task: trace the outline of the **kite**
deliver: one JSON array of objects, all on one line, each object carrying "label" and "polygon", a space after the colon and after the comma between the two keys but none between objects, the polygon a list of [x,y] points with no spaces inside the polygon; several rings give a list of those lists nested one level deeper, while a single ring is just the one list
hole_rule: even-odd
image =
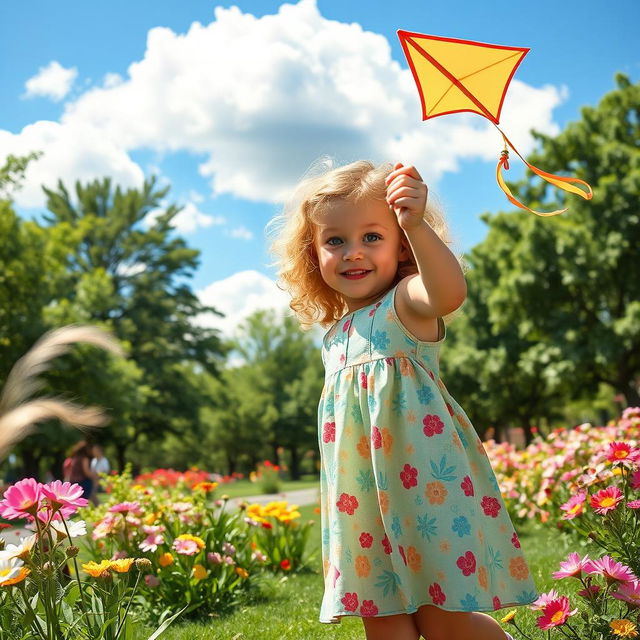
[{"label": "kite", "polygon": [[509,147],[520,157],[530,170],[546,181],[559,188],[590,200],[592,196],[592,190],[589,184],[577,178],[554,175],[537,168],[527,162],[515,148],[498,126],[501,110],[509,84],[529,48],[494,45],[467,40],[440,37],[399,30],[398,35],[418,89],[422,105],[423,120],[458,112],[472,112],[489,119],[503,136],[504,147],[496,168],[496,177],[498,184],[512,204],[540,216],[553,216],[565,212],[567,208],[545,213],[536,211],[519,202],[513,195],[503,179],[502,169],[509,170]]}]

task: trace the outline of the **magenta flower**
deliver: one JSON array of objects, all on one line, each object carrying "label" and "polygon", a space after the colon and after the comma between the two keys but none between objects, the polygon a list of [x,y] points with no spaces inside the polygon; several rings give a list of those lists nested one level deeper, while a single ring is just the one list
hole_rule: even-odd
[{"label": "magenta flower", "polygon": [[42,494],[41,489],[42,485],[32,478],[27,478],[16,483],[7,489],[3,499],[0,503],[0,516],[9,520],[26,517],[32,521],[40,506],[40,502],[42,498]]},{"label": "magenta flower", "polygon": [[608,585],[615,582],[624,582],[637,580],[637,578],[629,567],[618,562],[606,554],[598,560],[593,561],[589,560],[582,566],[585,573],[591,574],[604,575]]},{"label": "magenta flower", "polygon": [[613,486],[602,490],[591,496],[590,503],[595,512],[602,515],[606,515],[610,511],[616,508],[619,502],[623,500],[623,496],[620,490],[617,487]]},{"label": "magenta flower", "polygon": [[640,500],[635,500],[633,501],[627,502],[626,506],[631,509],[637,510],[635,509],[640,509]]},{"label": "magenta flower", "polygon": [[548,603],[543,610],[543,615],[537,619],[536,624],[540,629],[545,630],[560,626],[566,623],[569,617],[576,614],[578,610],[577,608],[570,612],[570,603],[568,597],[562,596],[561,597]]},{"label": "magenta flower", "polygon": [[629,581],[619,584],[617,590],[611,593],[612,596],[626,602],[634,608],[640,608],[640,581],[636,580]]},{"label": "magenta flower", "polygon": [[125,515],[129,513],[137,514],[141,514],[142,510],[139,502],[135,501],[133,502],[125,502],[119,503],[110,507],[107,511],[114,513],[124,513]]},{"label": "magenta flower", "polygon": [[82,497],[83,493],[83,489],[78,484],[67,482],[62,482],[59,479],[41,486],[42,494],[48,499],[54,511],[61,509],[65,518],[75,513],[78,508],[88,505],[88,500]]},{"label": "magenta flower", "polygon": [[562,517],[562,519],[567,520],[571,519],[582,514],[584,509],[584,505],[587,493],[583,492],[580,492],[573,496],[565,503],[560,506],[561,510],[567,512]]},{"label": "magenta flower", "polygon": [[567,556],[567,560],[563,562],[560,562],[560,571],[553,573],[552,576],[555,579],[560,579],[568,577],[575,577],[579,579],[581,577],[584,565],[591,560],[586,555],[581,561],[579,554],[574,551]]},{"label": "magenta flower", "polygon": [[627,442],[610,442],[606,458],[609,462],[621,464],[627,467],[631,467],[637,465],[640,461],[640,449],[631,447]]}]

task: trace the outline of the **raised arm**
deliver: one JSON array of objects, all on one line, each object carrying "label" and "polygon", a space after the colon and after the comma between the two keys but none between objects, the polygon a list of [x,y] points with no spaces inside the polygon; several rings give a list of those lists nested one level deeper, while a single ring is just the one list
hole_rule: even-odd
[{"label": "raised arm", "polygon": [[463,272],[457,259],[423,217],[427,196],[427,187],[414,167],[398,163],[387,178],[387,200],[397,216],[399,225],[404,231],[415,256],[419,274],[408,278],[407,287],[398,288],[398,294],[404,296],[406,304],[416,316],[429,317],[437,317],[447,315],[459,307],[465,301],[467,289]]}]

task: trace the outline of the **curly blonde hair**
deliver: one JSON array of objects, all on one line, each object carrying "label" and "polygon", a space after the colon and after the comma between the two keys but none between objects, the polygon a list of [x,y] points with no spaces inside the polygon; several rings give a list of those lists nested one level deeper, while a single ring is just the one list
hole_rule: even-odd
[{"label": "curly blonde hair", "polygon": [[[266,236],[271,238],[269,249],[276,259],[269,266],[277,266],[279,279],[277,286],[291,295],[290,307],[298,319],[303,330],[309,330],[317,323],[326,328],[331,326],[349,311],[342,296],[327,285],[321,277],[317,254],[314,243],[316,225],[320,222],[323,213],[329,205],[341,200],[356,202],[364,198],[386,201],[386,188],[385,179],[394,166],[388,162],[377,166],[368,161],[357,161],[302,180],[283,210],[268,223],[265,229]],[[430,195],[423,217],[445,244],[451,245],[450,233],[443,214]],[[398,263],[398,270],[390,289],[407,276],[419,273],[415,258],[404,233],[400,228],[408,249],[409,259]],[[463,256],[458,256],[459,263],[464,268]]]}]

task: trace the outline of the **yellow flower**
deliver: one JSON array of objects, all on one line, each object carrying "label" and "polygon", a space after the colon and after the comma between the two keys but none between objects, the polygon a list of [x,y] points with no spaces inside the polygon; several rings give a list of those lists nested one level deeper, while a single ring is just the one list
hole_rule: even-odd
[{"label": "yellow flower", "polygon": [[247,571],[243,568],[239,567],[235,567],[235,571],[241,578],[246,579],[249,575],[248,571]]},{"label": "yellow flower", "polygon": [[100,562],[99,564],[93,561],[91,561],[82,565],[82,568],[90,575],[97,578],[102,577],[106,577],[110,575],[110,572],[112,561],[105,559]]},{"label": "yellow flower", "polygon": [[207,571],[203,565],[199,564],[194,565],[194,566],[192,570],[193,576],[196,580],[200,580],[204,579],[207,575]]},{"label": "yellow flower", "polygon": [[167,553],[163,553],[159,558],[158,561],[161,567],[166,567],[172,564],[173,564],[174,560],[173,556],[171,553],[165,552]]},{"label": "yellow flower", "polygon": [[110,568],[114,570],[119,573],[127,573],[130,569],[135,560],[134,558],[126,558],[122,559],[111,561]]},{"label": "yellow flower", "polygon": [[511,623],[513,619],[514,619],[516,614],[516,610],[513,610],[509,612],[499,621],[502,623]]},{"label": "yellow flower", "polygon": [[197,491],[200,490],[206,493],[213,491],[219,484],[216,482],[208,482],[205,481],[198,483],[193,487],[193,491]]},{"label": "yellow flower", "polygon": [[160,518],[161,513],[159,512],[154,512],[156,513],[151,513],[144,518],[144,523],[149,526],[153,525],[156,521],[156,520]]},{"label": "yellow flower", "polygon": [[613,631],[614,635],[626,638],[634,638],[638,636],[638,632],[636,630],[636,625],[629,620],[623,619],[619,619],[610,621],[610,626]]}]

